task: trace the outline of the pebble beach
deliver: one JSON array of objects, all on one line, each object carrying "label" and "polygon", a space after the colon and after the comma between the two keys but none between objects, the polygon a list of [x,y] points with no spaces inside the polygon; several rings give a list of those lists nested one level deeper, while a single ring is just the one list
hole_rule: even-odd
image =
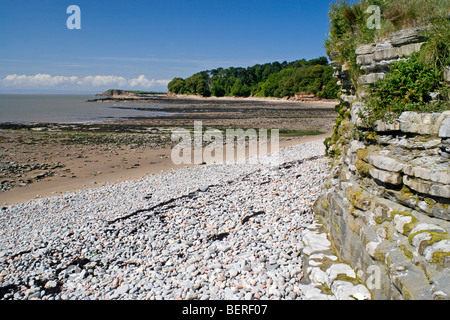
[{"label": "pebble beach", "polygon": [[185,168],[136,180],[89,189],[5,207],[0,210],[0,299],[88,300],[131,299],[137,300],[188,299],[212,300],[217,299],[302,299],[305,293],[300,289],[303,276],[302,263],[303,233],[314,221],[312,206],[319,195],[328,172],[328,161],[324,155],[323,140],[318,140],[280,149],[280,166],[277,170],[259,162],[227,163]]}]

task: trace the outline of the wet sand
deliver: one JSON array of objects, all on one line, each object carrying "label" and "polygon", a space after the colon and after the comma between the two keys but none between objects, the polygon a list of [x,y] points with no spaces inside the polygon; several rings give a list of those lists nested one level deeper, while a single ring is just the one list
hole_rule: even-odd
[{"label": "wet sand", "polygon": [[[93,188],[109,183],[117,183],[141,178],[151,174],[156,174],[192,165],[175,165],[170,157],[174,143],[170,141],[171,129],[179,127],[192,127],[194,121],[202,121],[204,129],[213,127],[223,131],[227,128],[281,129],[279,148],[324,138],[331,135],[335,117],[333,103],[297,103],[282,101],[245,101],[228,98],[216,103],[215,99],[199,99],[200,104],[194,103],[197,99],[172,98],[170,106],[181,112],[175,117],[131,119],[114,123],[83,125],[60,125],[42,124],[17,126],[0,124],[0,181],[2,189],[0,193],[0,206],[25,202],[38,197],[48,197],[85,188]],[[315,133],[315,135],[303,136],[303,133]]]}]

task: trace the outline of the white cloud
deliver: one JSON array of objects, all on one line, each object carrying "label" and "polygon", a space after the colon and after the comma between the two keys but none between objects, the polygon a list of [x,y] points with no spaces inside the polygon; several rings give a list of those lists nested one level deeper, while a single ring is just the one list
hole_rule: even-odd
[{"label": "white cloud", "polygon": [[145,88],[149,88],[157,86],[167,86],[170,81],[171,80],[162,80],[148,79],[143,75],[141,75],[137,77],[139,78],[134,78],[129,80],[128,82],[131,87],[136,88],[141,87]]},{"label": "white cloud", "polygon": [[55,76],[53,77],[47,74],[37,74],[33,76],[19,75],[14,74],[12,75],[7,75],[2,81],[2,85],[10,87],[42,87],[40,86],[49,87],[53,87],[66,84],[68,85],[72,85],[77,84],[78,78],[74,76],[73,77]]},{"label": "white cloud", "polygon": [[122,87],[127,85],[127,81],[126,79],[122,77],[112,76],[103,76],[98,75],[94,76],[89,76],[82,78],[77,81],[77,85],[82,86],[102,87],[107,86],[115,86]]},{"label": "white cloud", "polygon": [[127,79],[121,76],[103,75],[93,75],[84,77],[70,76],[52,76],[48,74],[22,75],[13,74],[11,75],[7,75],[4,79],[0,80],[0,85],[5,88],[14,89],[40,89],[44,90],[57,89],[71,89],[75,90],[88,89],[107,89],[111,88],[132,89],[159,89],[157,90],[165,89],[170,80],[165,80],[149,79],[144,75],[140,75],[136,78]]}]

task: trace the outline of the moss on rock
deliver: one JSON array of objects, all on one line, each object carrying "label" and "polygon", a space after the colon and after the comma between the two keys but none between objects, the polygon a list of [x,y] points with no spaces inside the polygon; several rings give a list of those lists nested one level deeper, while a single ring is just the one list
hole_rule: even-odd
[{"label": "moss on rock", "polygon": [[404,216],[411,217],[411,221],[408,223],[404,224],[402,234],[406,236],[408,236],[413,228],[417,225],[418,221],[419,222],[417,218],[412,215],[411,213],[400,211],[395,210],[393,211],[392,212],[392,217],[395,217],[395,215],[399,215]]},{"label": "moss on rock", "polygon": [[368,158],[368,153],[369,153],[368,149],[358,149],[357,152],[357,156],[358,160],[361,160],[366,162],[368,161],[367,156]]},{"label": "moss on rock", "polygon": [[350,187],[345,190],[345,191],[347,199],[349,200],[352,206],[353,207],[359,209],[363,211],[367,211],[370,208],[371,204],[371,199],[363,195],[363,194],[362,190],[356,191],[354,188]]},{"label": "moss on rock", "polygon": [[446,258],[446,257],[450,256],[450,252],[436,252],[433,254],[432,263],[435,263],[443,267],[445,267],[444,265]]},{"label": "moss on rock", "polygon": [[372,167],[371,165],[366,162],[362,160],[358,159],[355,163],[355,166],[358,172],[361,176],[362,177],[370,177],[370,172],[369,172]]}]

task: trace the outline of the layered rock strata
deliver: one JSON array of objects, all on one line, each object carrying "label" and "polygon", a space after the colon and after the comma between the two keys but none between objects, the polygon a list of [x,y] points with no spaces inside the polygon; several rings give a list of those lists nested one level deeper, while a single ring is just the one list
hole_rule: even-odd
[{"label": "layered rock strata", "polygon": [[[368,275],[377,284],[370,287],[374,299],[450,299],[450,111],[434,113],[403,112],[398,119],[390,123],[377,121],[374,132],[365,127],[363,118],[365,107],[360,98],[361,94],[353,88],[345,88],[346,75],[341,72],[342,68],[337,67],[335,74],[344,86],[342,99],[347,106],[349,118],[340,124],[338,142],[332,146],[336,158],[321,195],[314,205],[314,211],[329,234],[329,238],[339,259],[346,261],[358,272]],[[424,41],[417,28],[395,33],[383,41],[358,47],[356,51],[358,64],[364,74],[360,77],[360,84],[368,85],[385,76],[389,65],[420,49]]]}]

